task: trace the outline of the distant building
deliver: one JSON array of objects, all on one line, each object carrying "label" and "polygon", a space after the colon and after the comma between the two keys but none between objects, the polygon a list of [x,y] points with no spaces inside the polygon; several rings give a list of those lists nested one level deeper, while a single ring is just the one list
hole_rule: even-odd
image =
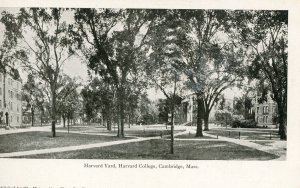
[{"label": "distant building", "polygon": [[8,126],[13,127],[18,127],[22,126],[22,80],[20,79],[14,79],[11,75],[7,74],[4,74],[0,72],[0,122],[1,126],[6,126],[8,123]]},{"label": "distant building", "polygon": [[[41,126],[50,125],[51,123],[51,119],[49,111],[45,106],[43,112],[42,112],[40,108],[35,107],[34,112],[34,126]],[[22,101],[22,122],[23,126],[32,126],[32,113],[30,107],[26,101]],[[60,124],[61,122],[60,117],[61,116],[57,115],[56,123]]]},{"label": "distant building", "polygon": [[182,102],[181,106],[176,114],[179,114],[175,116],[175,121],[175,122],[179,121],[177,120],[176,119],[180,119],[180,123],[189,123],[192,125],[196,125],[197,109],[197,107],[196,96],[193,94],[186,96],[184,100]]},{"label": "distant building", "polygon": [[[257,124],[257,126],[264,127],[275,128],[276,126],[273,120],[274,118],[277,114],[278,113],[277,106],[276,102],[273,101],[269,95],[266,102],[260,103],[258,101],[258,97],[254,95],[249,97],[253,100],[252,101],[253,107],[247,112],[249,115],[253,115],[253,119],[255,116],[255,120]],[[175,115],[175,120],[173,121],[177,124],[188,123],[194,125],[196,125],[197,119],[197,105],[196,96],[193,94],[186,96],[184,100],[182,102],[181,106],[177,108]],[[214,122],[215,120],[215,114],[218,108],[218,104],[215,104],[210,112],[209,118],[209,122]],[[234,99],[225,98],[225,109],[233,109],[234,107],[234,103],[235,103]]]},{"label": "distant building", "polygon": [[[185,122],[189,123],[193,125],[196,125],[197,121],[197,99],[195,94],[191,94],[187,96],[186,96],[184,100],[182,102],[181,106],[179,107],[175,116],[175,123],[185,123]],[[209,122],[214,122],[215,120],[215,114],[217,110],[217,104],[215,104],[211,110],[210,113],[209,118]],[[224,108],[228,109],[233,109],[233,99],[231,99],[225,98],[225,104]]]},{"label": "distant building", "polygon": [[269,127],[273,126],[275,127],[273,120],[277,113],[277,106],[276,102],[272,100],[270,96],[268,96],[266,102],[260,103],[258,101],[258,97],[256,97],[255,102],[254,108],[255,112],[255,121],[257,122],[257,126],[261,126],[261,127],[265,126]]}]

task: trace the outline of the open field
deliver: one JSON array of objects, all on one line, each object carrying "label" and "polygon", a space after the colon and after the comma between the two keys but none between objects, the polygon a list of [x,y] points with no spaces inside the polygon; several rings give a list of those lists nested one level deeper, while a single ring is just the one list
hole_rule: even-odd
[{"label": "open field", "polygon": [[41,149],[60,147],[67,146],[72,146],[85,144],[96,143],[106,142],[125,139],[130,139],[128,138],[118,138],[114,136],[85,135],[81,134],[71,133],[58,133],[56,138],[51,137],[51,132],[44,132],[34,131],[32,132],[28,132],[0,135],[0,153],[6,153],[10,152],[23,151]]},{"label": "open field", "polygon": [[[170,129],[166,129],[165,126],[155,126],[147,125],[145,126],[133,126],[130,128],[126,127],[124,131],[126,137],[127,136],[144,137],[163,136],[168,135],[171,133]],[[99,126],[70,126],[69,131],[75,132],[96,134],[101,133],[109,134],[112,135],[116,135],[117,133],[117,129],[112,128],[112,131],[108,131],[105,127]],[[65,131],[69,130],[66,128],[60,127],[56,129],[61,131]],[[186,130],[184,129],[180,130],[174,130],[174,134]]]},{"label": "open field", "polygon": [[194,137],[197,135],[194,133],[189,133],[187,134],[179,135],[174,138],[187,139],[216,139],[216,137],[205,136],[201,137]]},{"label": "open field", "polygon": [[25,156],[24,158],[41,158],[64,159],[151,159],[188,160],[259,160],[269,160],[277,158],[276,156],[271,154],[243,146],[223,141],[175,141],[175,154],[173,155],[169,154],[170,145],[170,141],[161,139],[155,139],[141,142],[135,142],[128,144],[124,144],[91,149],[72,151],[57,153],[42,154],[38,155]]}]

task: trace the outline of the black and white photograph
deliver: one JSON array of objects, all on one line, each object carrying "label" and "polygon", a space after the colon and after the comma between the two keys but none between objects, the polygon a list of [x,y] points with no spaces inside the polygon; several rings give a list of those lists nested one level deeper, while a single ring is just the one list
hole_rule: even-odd
[{"label": "black and white photograph", "polygon": [[[288,98],[290,90],[289,42],[290,22],[290,11],[285,8],[268,9],[212,8],[153,8],[75,7],[71,5],[62,7],[26,6],[0,7],[0,159],[19,162],[51,161],[61,164],[70,162],[79,163],[84,170],[129,170],[139,174],[139,170],[193,170],[201,176],[201,164],[208,164],[234,161],[243,164],[257,162],[264,164],[283,164],[287,162],[288,143],[292,134],[288,111],[293,99]],[[19,184],[7,185],[0,186],[15,186]],[[46,184],[51,187],[57,184]]]},{"label": "black and white photograph", "polygon": [[83,159],[139,159],[214,160],[284,160],[286,152],[287,102],[288,10],[241,10],[143,9],[79,8],[75,9],[61,8],[4,8],[1,15],[2,30],[1,57],[1,131],[0,139],[1,149],[0,157]]}]

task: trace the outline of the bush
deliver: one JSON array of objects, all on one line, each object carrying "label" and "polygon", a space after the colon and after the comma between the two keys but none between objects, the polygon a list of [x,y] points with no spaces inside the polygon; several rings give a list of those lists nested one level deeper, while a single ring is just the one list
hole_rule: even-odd
[{"label": "bush", "polygon": [[233,119],[231,126],[233,127],[231,128],[236,128],[240,127],[241,122],[240,124],[241,121],[237,119],[235,119],[234,121]]},{"label": "bush", "polygon": [[244,119],[243,115],[232,115],[233,120],[243,120]]},{"label": "bush", "polygon": [[217,122],[221,124],[221,126],[225,126],[224,125],[226,126],[231,124],[232,122],[232,114],[230,112],[226,111],[220,111],[222,110],[218,111],[215,114],[215,118]]},{"label": "bush", "polygon": [[235,119],[237,120],[232,121],[232,128],[256,128],[257,124],[254,120],[241,120]]}]

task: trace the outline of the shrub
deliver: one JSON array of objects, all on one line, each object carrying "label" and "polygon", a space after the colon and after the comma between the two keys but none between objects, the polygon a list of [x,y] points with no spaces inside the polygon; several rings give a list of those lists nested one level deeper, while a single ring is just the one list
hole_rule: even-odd
[{"label": "shrub", "polygon": [[222,110],[218,111],[215,113],[215,117],[216,121],[222,125],[223,126],[225,125],[226,126],[231,124],[232,122],[232,114],[230,112],[226,111],[220,111]]},{"label": "shrub", "polygon": [[234,121],[233,119],[231,126],[233,127],[231,128],[236,128],[240,127],[241,122],[239,121],[241,120],[236,119]]},{"label": "shrub", "polygon": [[233,121],[231,125],[233,129],[234,128],[239,128],[237,127],[244,128],[254,128],[258,125],[257,124],[254,120],[239,120],[237,119]]}]

